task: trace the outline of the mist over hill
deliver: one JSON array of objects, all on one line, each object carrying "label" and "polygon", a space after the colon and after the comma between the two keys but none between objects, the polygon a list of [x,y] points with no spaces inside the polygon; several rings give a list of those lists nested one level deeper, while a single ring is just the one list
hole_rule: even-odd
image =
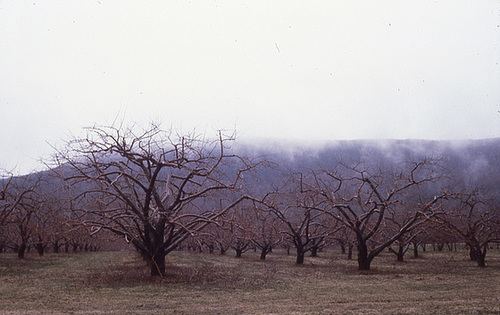
[{"label": "mist over hill", "polygon": [[[261,169],[259,173],[264,180],[273,181],[280,181],[283,175],[293,172],[305,172],[313,170],[335,170],[342,164],[351,166],[358,165],[363,165],[383,171],[393,169],[408,163],[426,160],[437,160],[441,168],[463,185],[469,187],[478,187],[489,193],[495,194],[500,186],[500,139],[484,139],[480,140],[455,140],[451,141],[431,140],[350,140],[310,143],[295,141],[262,140],[257,142],[233,143],[230,150],[241,156],[270,162],[268,166]],[[56,173],[71,174],[71,168],[67,164],[57,170],[48,170],[17,177],[19,181],[30,182],[42,177],[53,178],[45,181],[46,185],[53,187],[58,180]]]},{"label": "mist over hill", "polygon": [[365,165],[383,170],[389,170],[407,163],[429,160],[438,161],[439,166],[450,175],[465,186],[473,186],[482,188],[490,193],[495,192],[500,186],[500,139],[482,139],[480,140],[351,140],[307,144],[302,142],[265,140],[261,142],[239,144],[235,149],[240,155],[256,157],[274,162],[282,168],[294,172],[323,169],[332,170],[338,168],[340,164],[351,165]]}]

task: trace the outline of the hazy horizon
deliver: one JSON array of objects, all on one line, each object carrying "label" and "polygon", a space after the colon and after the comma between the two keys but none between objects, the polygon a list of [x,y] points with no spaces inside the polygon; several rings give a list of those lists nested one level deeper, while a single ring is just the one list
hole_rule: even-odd
[{"label": "hazy horizon", "polygon": [[0,120],[3,136],[0,140],[0,168],[25,173],[40,166],[37,160],[53,153],[51,145],[59,146],[73,135],[79,135],[83,126],[111,124],[116,118],[145,125],[151,120],[163,122],[163,126],[185,132],[195,130],[209,136],[219,129],[236,131],[240,141],[271,139],[312,143],[359,139],[425,139],[430,140],[491,139],[500,137],[500,8],[497,1],[377,1],[320,1],[312,3],[297,1],[248,1],[238,0],[154,2],[115,1],[58,2],[51,0],[42,2],[0,2],[0,36],[2,43],[0,54]]}]

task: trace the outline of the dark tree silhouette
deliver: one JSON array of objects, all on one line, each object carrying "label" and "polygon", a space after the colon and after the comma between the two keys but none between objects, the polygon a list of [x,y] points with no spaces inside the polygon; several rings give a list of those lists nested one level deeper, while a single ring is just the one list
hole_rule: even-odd
[{"label": "dark tree silhouette", "polygon": [[[448,195],[444,193],[424,200],[425,194],[416,192],[415,189],[427,183],[434,183],[439,177],[434,170],[434,164],[429,161],[411,163],[410,170],[387,171],[363,169],[361,165],[353,167],[344,166],[344,171],[324,171],[313,174],[313,178],[309,182],[310,191],[315,191],[318,197],[323,199],[322,206],[317,210],[322,210],[352,231],[355,236],[358,252],[358,269],[363,270],[369,270],[372,260],[380,253],[402,237],[406,233],[432,216],[439,205],[439,201]],[[391,233],[383,235],[382,231],[388,232],[382,228],[387,222],[387,216],[395,211],[404,211],[405,215],[400,227]],[[417,200],[413,200],[407,196],[420,196]]]},{"label": "dark tree silhouette", "polygon": [[471,260],[477,261],[478,266],[485,267],[486,263],[485,259],[487,252],[489,243],[496,242],[500,242],[500,214],[497,207],[487,203],[482,195],[476,190],[470,193],[463,193],[455,195],[454,199],[455,203],[450,204],[447,210],[435,218],[444,232],[447,232],[450,236],[459,238],[469,247]]},{"label": "dark tree silhouette", "polygon": [[85,209],[82,221],[94,233],[101,229],[106,229],[120,235],[128,242],[132,243],[150,265],[151,276],[165,276],[165,256],[191,235],[215,221],[247,197],[236,192],[242,183],[243,173],[253,168],[253,164],[234,154],[227,153],[227,144],[233,137],[226,137],[219,133],[218,138],[212,142],[195,136],[176,136],[170,131],[162,130],[158,125],[151,125],[148,129],[115,127],[111,126],[87,128],[87,136],[69,141],[65,150],[58,153],[58,160],[69,166],[63,174],[65,178],[75,184],[85,184],[81,198],[92,198],[93,205]]}]

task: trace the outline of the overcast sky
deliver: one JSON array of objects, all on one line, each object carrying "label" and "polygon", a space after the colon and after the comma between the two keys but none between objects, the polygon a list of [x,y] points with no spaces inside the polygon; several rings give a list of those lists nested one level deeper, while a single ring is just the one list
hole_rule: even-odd
[{"label": "overcast sky", "polygon": [[57,1],[0,1],[0,167],[22,173],[37,167],[37,159],[50,155],[52,149],[47,143],[56,145],[85,126],[110,123],[118,116],[127,121],[146,123],[153,119],[183,131],[213,132],[218,129],[236,129],[241,139],[266,138],[312,140],[413,138],[432,139],[492,138],[500,136],[500,5],[499,1],[426,1],[419,0],[397,1],[240,1],[236,0],[162,1],[87,0]]}]

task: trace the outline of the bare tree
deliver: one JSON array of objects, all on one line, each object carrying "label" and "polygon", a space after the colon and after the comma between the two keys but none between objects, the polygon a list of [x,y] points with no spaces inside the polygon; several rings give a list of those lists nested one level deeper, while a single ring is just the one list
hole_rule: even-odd
[{"label": "bare tree", "polygon": [[252,234],[249,226],[253,223],[252,209],[246,206],[243,207],[237,207],[232,211],[231,216],[228,220],[225,220],[226,226],[229,226],[229,244],[231,248],[235,251],[235,255],[237,258],[241,258],[243,253],[255,248],[252,243]]},{"label": "bare tree", "polygon": [[28,176],[17,178],[10,174],[6,174],[4,175],[0,174],[1,178],[0,195],[0,227],[4,226],[8,220],[11,215],[13,214],[23,201],[25,199],[34,192],[35,184],[27,181]]},{"label": "bare tree", "polygon": [[108,126],[88,128],[86,136],[68,142],[66,150],[58,153],[57,160],[67,165],[64,177],[74,184],[79,183],[82,191],[78,198],[92,198],[95,206],[85,209],[82,221],[93,234],[100,229],[106,229],[120,235],[128,242],[132,243],[150,265],[151,276],[165,276],[165,256],[179,245],[183,240],[215,221],[247,197],[237,193],[237,189],[242,185],[243,173],[255,167],[234,153],[228,153],[228,142],[233,140],[233,136],[225,137],[219,132],[218,138],[212,142],[197,136],[178,136],[155,125],[145,129]]},{"label": "bare tree", "polygon": [[[358,252],[358,269],[363,270],[369,270],[372,260],[380,253],[400,238],[411,229],[425,221],[439,206],[439,201],[447,195],[443,193],[425,200],[425,194],[412,191],[426,183],[431,183],[437,181],[438,177],[433,168],[434,164],[428,161],[422,161],[411,164],[409,171],[392,172],[362,168],[361,164],[354,167],[345,166],[344,172],[336,171],[324,171],[314,174],[314,179],[309,185],[310,189],[316,191],[317,195],[322,197],[325,203],[323,210],[351,230],[355,234]],[[399,229],[388,235],[381,237],[382,228],[387,221],[388,213],[397,208],[411,212],[402,223]],[[408,199],[407,195],[420,196],[419,200],[413,201]]]},{"label": "bare tree", "polygon": [[333,240],[337,243],[339,244],[341,251],[342,255],[347,253],[347,259],[350,260],[352,259],[354,243],[355,243],[355,239],[353,235],[352,230],[343,225],[341,225],[338,231],[333,236]]},{"label": "bare tree", "polygon": [[41,179],[33,175],[27,175],[20,177],[10,177],[6,182],[2,183],[2,191],[0,203],[1,216],[0,217],[0,228],[4,229],[3,233],[6,240],[6,246],[11,247],[17,252],[18,258],[23,259],[27,248],[31,239],[34,229],[32,220],[36,212],[39,208],[39,198],[38,185]]},{"label": "bare tree", "polygon": [[263,211],[269,211],[283,223],[283,232],[286,236],[293,244],[296,250],[296,264],[303,264],[305,254],[313,249],[318,244],[318,240],[336,232],[332,227],[325,227],[321,218],[325,215],[314,194],[303,190],[300,181],[298,190],[297,185],[292,179],[286,182],[284,187],[268,194],[260,201],[256,200],[268,209]]},{"label": "bare tree", "polygon": [[265,260],[267,255],[280,243],[282,242],[283,237],[281,234],[281,221],[271,212],[263,210],[258,203],[255,203],[252,209],[250,209],[251,217],[247,224],[247,227],[250,232],[251,241],[260,251],[260,260]]},{"label": "bare tree", "polygon": [[232,221],[227,219],[223,219],[217,224],[212,224],[210,225],[200,233],[197,234],[196,237],[200,238],[202,243],[209,247],[209,253],[212,246],[214,251],[216,248],[220,255],[225,255],[227,251],[231,246],[233,239],[233,232],[230,230],[234,230],[234,225]]},{"label": "bare tree", "polygon": [[455,203],[449,205],[447,212],[435,217],[435,221],[439,223],[442,230],[452,237],[457,237],[464,242],[469,247],[471,260],[477,261],[478,266],[485,267],[486,265],[485,259],[488,248],[488,244],[494,242],[500,242],[500,214],[497,208],[487,203],[484,198],[477,190],[470,193],[465,193],[457,194],[454,199]]},{"label": "bare tree", "polygon": [[[411,196],[407,196],[405,203],[400,205],[401,206],[396,205],[387,209],[387,214],[380,232],[382,240],[389,238],[403,228],[414,216],[417,210],[411,208],[415,206],[410,203]],[[396,256],[397,260],[401,262],[404,261],[404,256],[412,244],[418,243],[418,239],[424,232],[428,221],[421,221],[417,224],[415,224],[406,231],[401,237],[394,241],[394,243],[388,246],[388,250]],[[414,252],[414,256],[418,257],[418,250]]]}]

